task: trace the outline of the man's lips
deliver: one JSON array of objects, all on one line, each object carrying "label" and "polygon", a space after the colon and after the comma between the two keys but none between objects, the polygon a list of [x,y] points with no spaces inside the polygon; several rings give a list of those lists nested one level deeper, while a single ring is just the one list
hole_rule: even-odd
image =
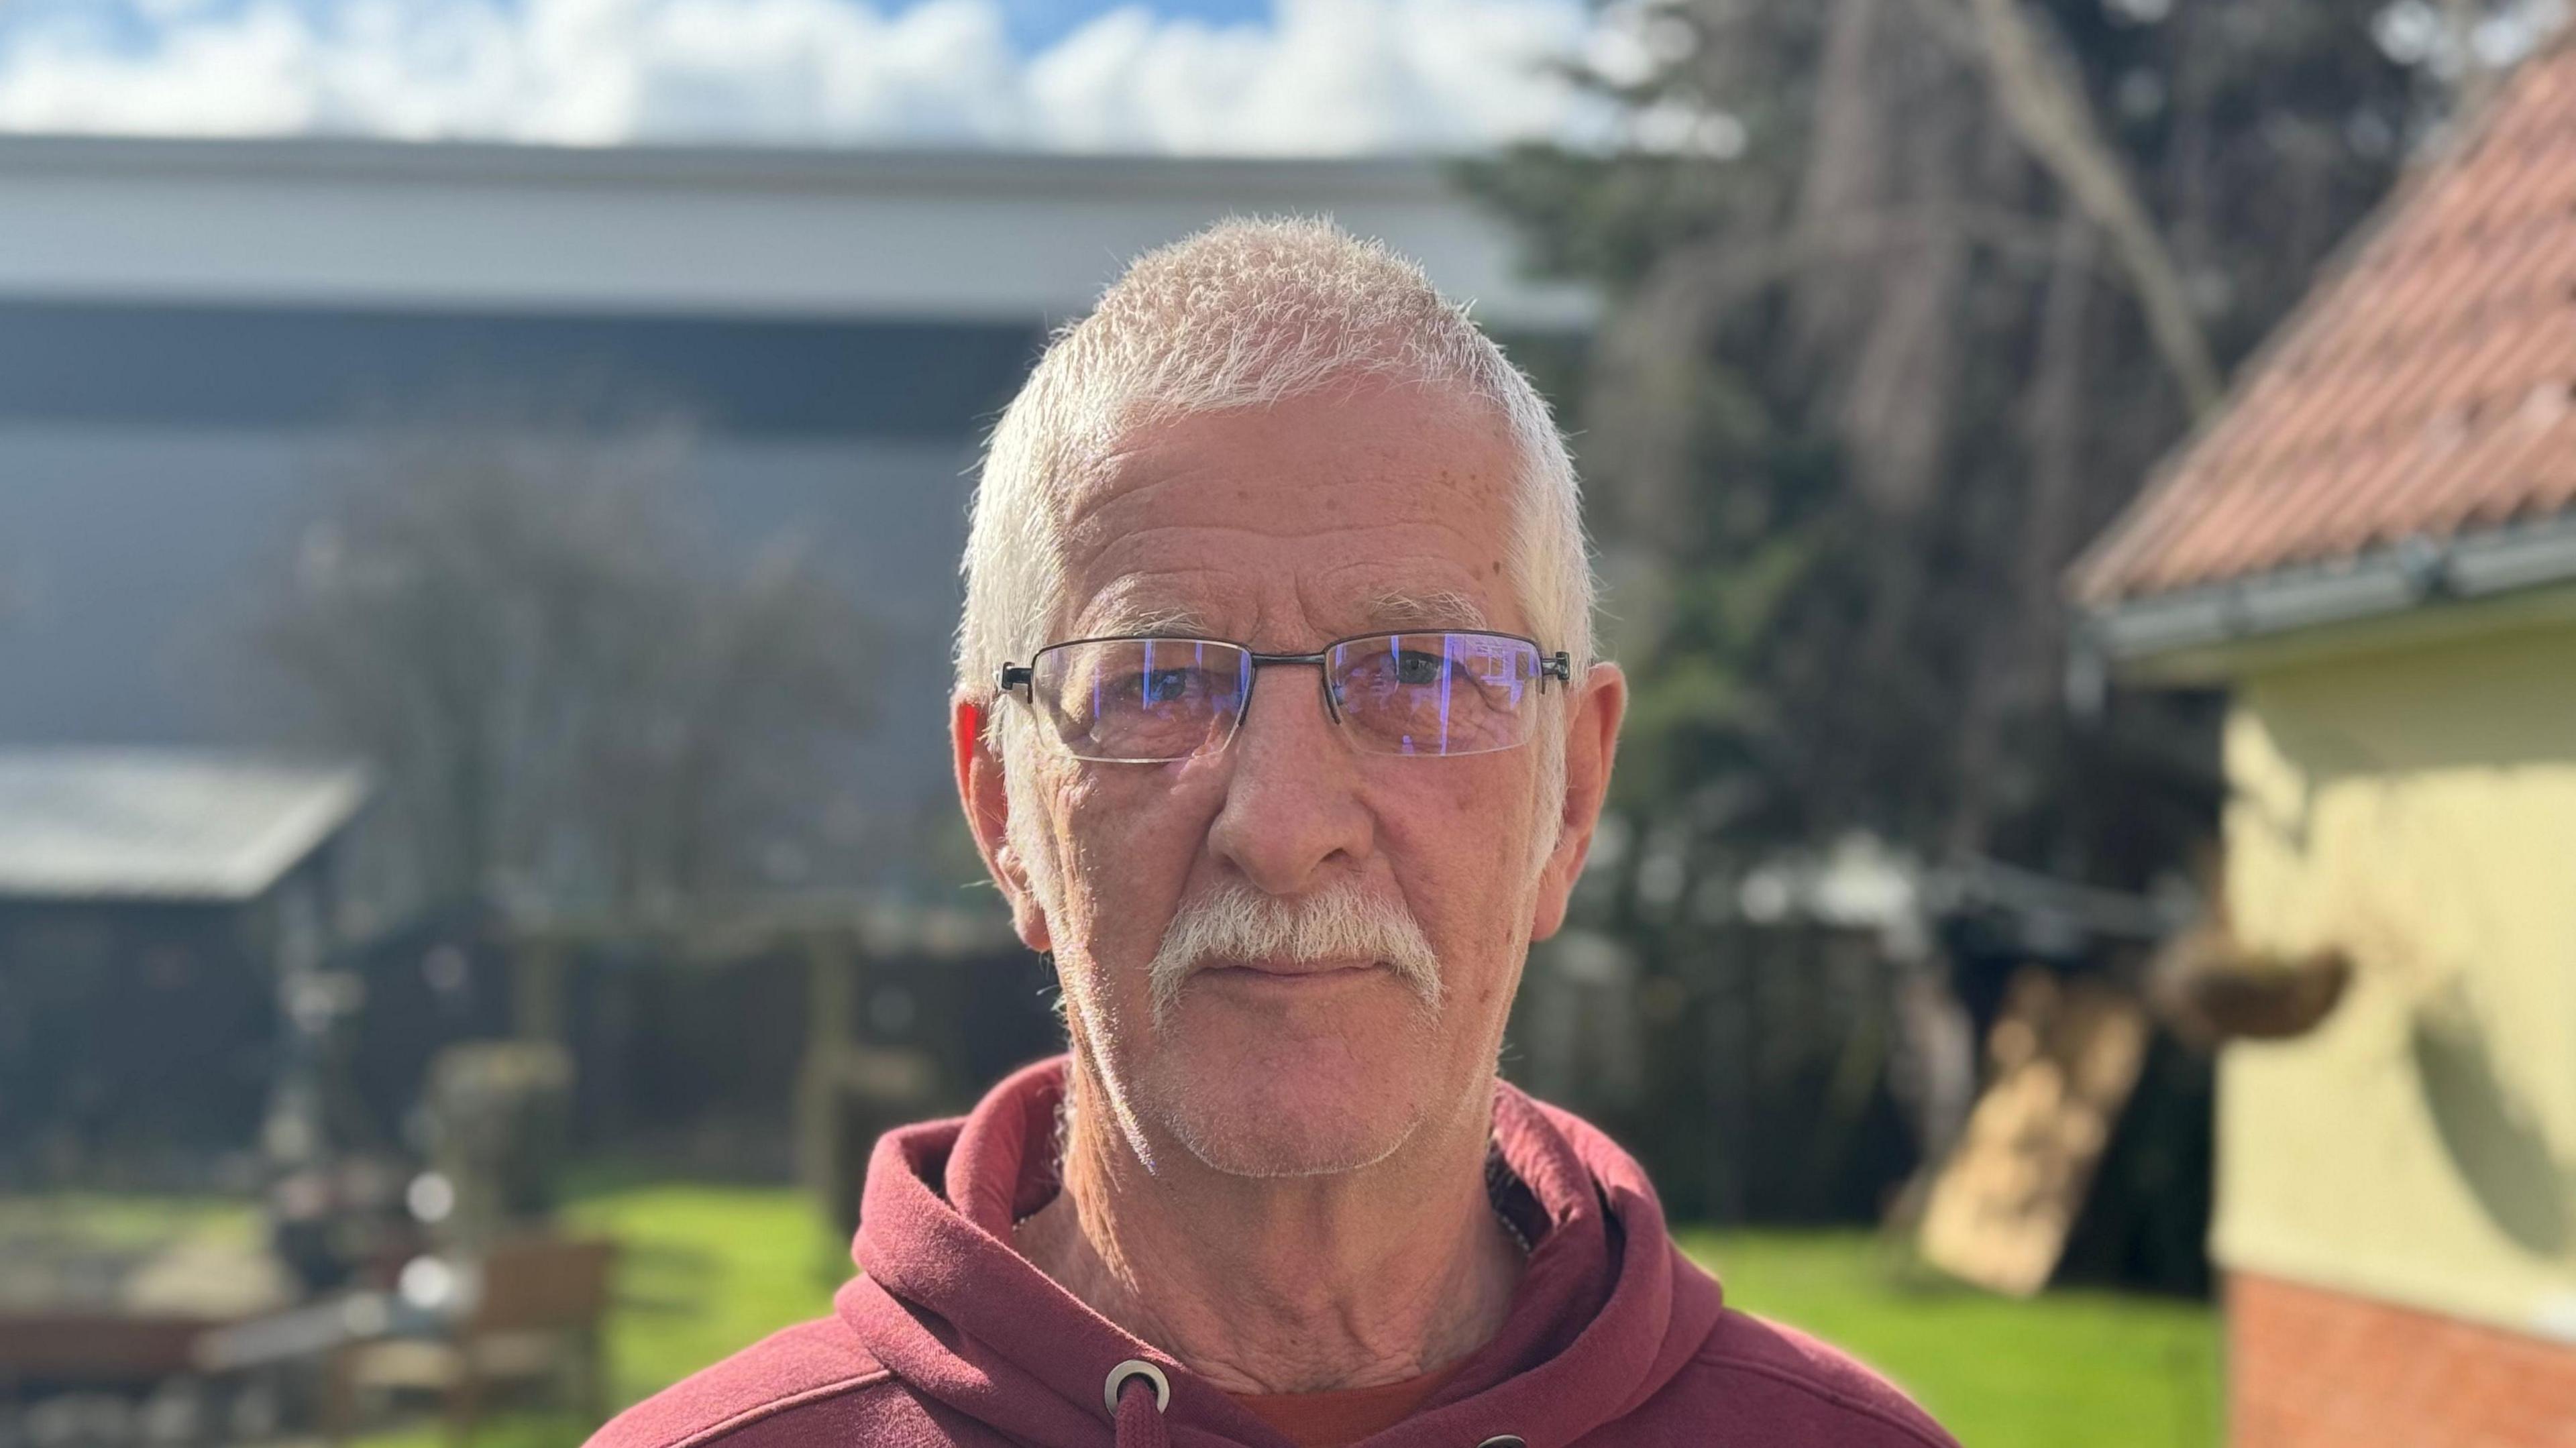
[{"label": "man's lips", "polygon": [[1203,964],[1197,973],[1255,981],[1296,982],[1354,976],[1383,969],[1381,961],[1351,958],[1306,960],[1267,959],[1250,961],[1210,961]]}]

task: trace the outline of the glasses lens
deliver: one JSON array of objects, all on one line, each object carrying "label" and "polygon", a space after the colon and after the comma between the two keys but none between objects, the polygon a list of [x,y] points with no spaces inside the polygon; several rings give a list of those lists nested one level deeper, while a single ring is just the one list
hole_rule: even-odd
[{"label": "glasses lens", "polygon": [[1336,699],[1356,743],[1369,751],[1398,754],[1455,755],[1506,749],[1527,741],[1533,722],[1542,661],[1535,645],[1524,639],[1485,633],[1426,633],[1391,635],[1350,641],[1334,647],[1327,663]]},{"label": "glasses lens", "polygon": [[1249,653],[1234,645],[1186,639],[1129,639],[1077,642],[1042,650],[1033,663],[1031,697],[1059,740],[1075,758],[1107,762],[1162,762],[1180,760],[1223,746],[1239,720],[1249,682]]}]

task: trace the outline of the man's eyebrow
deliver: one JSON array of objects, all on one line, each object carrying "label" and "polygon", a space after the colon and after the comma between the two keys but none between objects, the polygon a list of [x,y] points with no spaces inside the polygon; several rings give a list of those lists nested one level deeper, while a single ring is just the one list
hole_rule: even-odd
[{"label": "man's eyebrow", "polygon": [[1183,636],[1211,636],[1208,615],[1190,606],[1141,602],[1115,604],[1086,619],[1084,629],[1090,637],[1110,637],[1146,635]]},{"label": "man's eyebrow", "polygon": [[1481,630],[1488,626],[1486,613],[1476,601],[1460,591],[1443,589],[1425,593],[1389,591],[1373,595],[1365,603],[1365,615],[1373,627],[1386,629]]},{"label": "man's eyebrow", "polygon": [[[1385,591],[1370,595],[1362,604],[1362,628],[1385,631],[1478,630],[1488,627],[1487,614],[1473,598],[1456,590],[1444,589],[1427,592]],[[1210,615],[1192,606],[1138,600],[1115,603],[1083,618],[1082,631],[1088,637],[1148,636],[1217,637]]]}]

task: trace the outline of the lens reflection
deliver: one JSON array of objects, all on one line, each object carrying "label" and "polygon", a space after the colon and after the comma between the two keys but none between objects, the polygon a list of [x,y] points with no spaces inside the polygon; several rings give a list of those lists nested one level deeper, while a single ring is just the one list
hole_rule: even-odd
[{"label": "lens reflection", "polygon": [[1030,697],[1057,743],[1075,758],[1101,762],[1175,762],[1223,749],[1239,725],[1257,666],[1322,665],[1332,714],[1356,747],[1370,753],[1446,756],[1491,752],[1525,743],[1531,732],[1543,663],[1537,644],[1515,636],[1471,631],[1387,634],[1341,641],[1321,656],[1256,656],[1238,644],[1183,638],[1135,638],[1074,641],[1042,649],[1033,664]]}]

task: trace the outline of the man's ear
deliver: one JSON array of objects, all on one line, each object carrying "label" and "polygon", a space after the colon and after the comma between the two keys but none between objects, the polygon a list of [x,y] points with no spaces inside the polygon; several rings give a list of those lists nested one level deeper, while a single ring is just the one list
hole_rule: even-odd
[{"label": "man's ear", "polygon": [[1541,869],[1531,939],[1551,937],[1563,925],[1571,892],[1582,872],[1606,796],[1627,699],[1624,674],[1614,663],[1602,662],[1591,665],[1581,690],[1573,696],[1566,743],[1566,784],[1556,843]]},{"label": "man's ear", "polygon": [[1009,805],[1003,764],[986,729],[986,704],[961,690],[952,697],[952,749],[961,804],[979,852],[991,875],[1009,903],[1018,936],[1029,949],[1043,953],[1053,949],[1048,923],[1021,858],[1009,839]]}]

